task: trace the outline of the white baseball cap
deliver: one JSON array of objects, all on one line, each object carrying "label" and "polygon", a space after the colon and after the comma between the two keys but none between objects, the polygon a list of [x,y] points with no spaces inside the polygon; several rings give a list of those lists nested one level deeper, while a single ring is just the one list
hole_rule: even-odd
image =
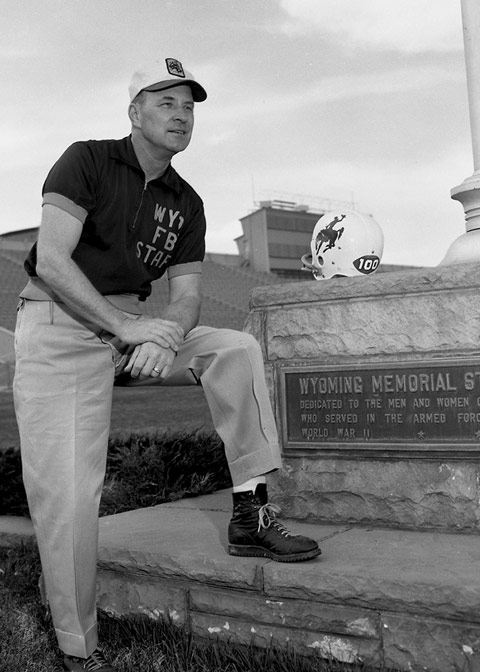
[{"label": "white baseball cap", "polygon": [[207,94],[205,90],[195,79],[192,73],[184,69],[182,63],[176,59],[172,58],[167,58],[164,60],[156,60],[144,67],[138,68],[133,75],[129,86],[130,102],[143,90],[150,91],[157,91],[183,85],[187,85],[191,88],[194,102],[202,102],[207,98]]}]

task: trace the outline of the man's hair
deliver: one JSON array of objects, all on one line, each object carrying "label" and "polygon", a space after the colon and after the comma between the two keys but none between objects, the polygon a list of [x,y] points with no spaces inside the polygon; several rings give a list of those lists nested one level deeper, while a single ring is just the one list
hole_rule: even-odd
[{"label": "man's hair", "polygon": [[141,90],[133,100],[132,103],[142,105],[146,97],[146,92],[145,90]]}]

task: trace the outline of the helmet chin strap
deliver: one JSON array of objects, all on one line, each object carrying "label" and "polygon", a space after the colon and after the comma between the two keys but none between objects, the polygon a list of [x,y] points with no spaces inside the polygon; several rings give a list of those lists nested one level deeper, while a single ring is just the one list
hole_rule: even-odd
[{"label": "helmet chin strap", "polygon": [[[303,266],[301,269],[302,271],[311,272],[314,276],[316,280],[325,280],[326,278],[317,267],[313,265],[312,260],[312,254],[303,254],[301,259]],[[342,277],[346,277],[348,276],[338,273],[330,277],[335,278]]]},{"label": "helmet chin strap", "polygon": [[325,279],[320,269],[312,263],[312,254],[303,254],[301,259],[303,266],[301,270],[306,271],[310,271],[314,276],[316,280],[320,280]]}]

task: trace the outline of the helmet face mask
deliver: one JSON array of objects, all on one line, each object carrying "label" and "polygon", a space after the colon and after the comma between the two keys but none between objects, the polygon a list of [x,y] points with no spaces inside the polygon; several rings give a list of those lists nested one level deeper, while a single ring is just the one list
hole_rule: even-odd
[{"label": "helmet face mask", "polygon": [[302,260],[306,269],[310,270],[316,279],[323,279],[339,276],[355,276],[368,275],[376,271],[379,266],[383,252],[383,233],[378,224],[370,217],[351,210],[339,210],[326,213],[317,221],[311,238],[311,255],[303,255]]}]

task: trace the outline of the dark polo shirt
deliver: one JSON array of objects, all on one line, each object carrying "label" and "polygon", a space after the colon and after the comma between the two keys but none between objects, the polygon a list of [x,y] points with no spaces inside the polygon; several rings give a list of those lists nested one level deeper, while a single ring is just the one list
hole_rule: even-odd
[{"label": "dark polo shirt", "polygon": [[[144,301],[151,292],[151,282],[159,278],[168,270],[169,277],[200,272],[205,250],[205,218],[202,200],[187,182],[170,166],[161,177],[145,183],[145,177],[136,157],[130,136],[121,140],[85,141],[72,144],[50,170],[43,187],[43,204],[52,204],[66,211],[83,223],[82,235],[71,257],[98,291],[104,295],[135,294]],[[36,243],[25,261],[26,271],[31,278],[36,278]]]}]

